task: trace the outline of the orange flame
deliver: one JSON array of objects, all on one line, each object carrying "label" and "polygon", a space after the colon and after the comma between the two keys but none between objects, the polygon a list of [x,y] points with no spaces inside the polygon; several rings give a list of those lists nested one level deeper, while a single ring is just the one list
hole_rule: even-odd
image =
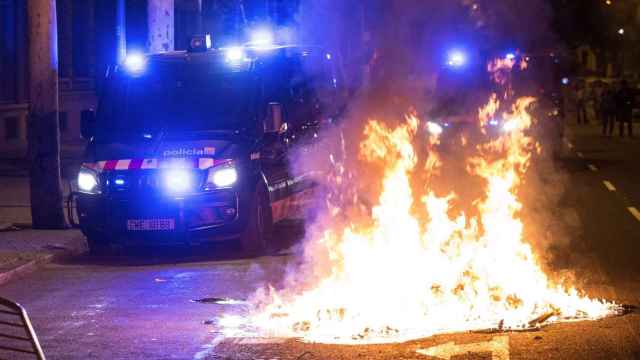
[{"label": "orange flame", "polygon": [[[580,318],[594,319],[609,315],[615,308],[614,304],[588,298],[575,288],[566,288],[551,281],[542,270],[533,250],[524,235],[524,226],[518,216],[524,209],[516,193],[537,144],[525,133],[533,122],[526,110],[534,99],[522,98],[503,116],[512,129],[494,140],[478,146],[476,155],[467,161],[468,176],[478,176],[486,182],[484,196],[473,203],[480,215],[469,217],[463,213],[456,216],[449,215],[457,196],[453,193],[439,198],[431,188],[417,202],[410,185],[411,175],[420,171],[437,172],[442,163],[432,147],[424,166],[420,166],[414,143],[424,124],[411,114],[399,127],[391,128],[374,119],[367,124],[360,147],[360,160],[384,165],[383,188],[367,222],[342,225],[330,221],[324,231],[306,244],[305,259],[307,268],[288,288],[278,291],[271,287],[258,293],[251,302],[256,306],[248,318],[249,323],[261,336],[296,337],[309,341],[333,343],[395,342],[446,332],[490,328],[513,329],[530,327],[534,319],[544,318],[548,321]],[[415,204],[424,207],[427,217],[419,217],[414,211]],[[232,316],[220,323],[239,325]],[[314,282],[304,283],[311,274]]]},{"label": "orange flame", "polygon": [[498,84],[503,85],[507,84],[509,79],[509,74],[516,63],[516,60],[513,58],[497,58],[487,64],[487,69],[490,74],[493,81]]}]

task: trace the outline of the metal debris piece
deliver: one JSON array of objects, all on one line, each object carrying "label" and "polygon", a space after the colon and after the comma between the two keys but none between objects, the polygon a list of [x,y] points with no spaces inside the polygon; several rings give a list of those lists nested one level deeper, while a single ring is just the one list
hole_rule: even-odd
[{"label": "metal debris piece", "polygon": [[67,250],[68,248],[62,245],[56,244],[49,244],[42,246],[43,249],[48,250]]},{"label": "metal debris piece", "polygon": [[247,301],[220,297],[206,297],[204,298],[203,298],[191,300],[193,302],[210,304],[225,305],[239,305],[247,303],[245,302]]},{"label": "metal debris piece", "polygon": [[625,315],[633,313],[639,312],[640,308],[636,305],[626,304],[624,304],[619,306],[617,311],[618,315]]},{"label": "metal debris piece", "polygon": [[[315,356],[312,352],[308,351],[306,351],[300,355],[295,359],[298,360],[299,360],[311,358],[315,358]],[[309,355],[311,356],[306,356]]]},{"label": "metal debris piece", "polygon": [[535,327],[539,326],[543,323],[550,319],[551,317],[560,315],[558,311],[559,310],[553,310],[548,312],[530,321],[528,324],[531,327]]}]

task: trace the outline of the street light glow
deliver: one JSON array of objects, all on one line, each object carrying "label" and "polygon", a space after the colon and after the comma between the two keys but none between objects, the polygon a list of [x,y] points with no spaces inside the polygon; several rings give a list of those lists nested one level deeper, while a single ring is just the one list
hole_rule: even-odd
[{"label": "street light glow", "polygon": [[624,28],[620,28],[618,31],[618,34],[623,35],[625,34],[625,32]]}]

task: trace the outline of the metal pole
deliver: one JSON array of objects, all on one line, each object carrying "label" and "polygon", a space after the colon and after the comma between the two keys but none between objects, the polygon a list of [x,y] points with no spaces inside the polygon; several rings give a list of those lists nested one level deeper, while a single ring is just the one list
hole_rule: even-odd
[{"label": "metal pole", "polygon": [[203,17],[202,0],[197,0],[197,6],[196,27],[196,33],[199,34],[204,34],[203,23]]}]

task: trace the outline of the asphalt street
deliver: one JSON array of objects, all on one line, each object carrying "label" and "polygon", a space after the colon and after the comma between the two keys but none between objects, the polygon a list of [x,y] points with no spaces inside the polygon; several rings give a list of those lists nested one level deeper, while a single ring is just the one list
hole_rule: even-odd
[{"label": "asphalt street", "polygon": [[[196,256],[188,249],[176,250],[168,254],[152,249],[137,249],[132,256],[96,259],[84,256],[61,263],[50,264],[39,271],[0,287],[0,295],[20,302],[29,312],[48,358],[55,359],[423,359],[435,358],[452,359],[640,359],[640,312],[594,321],[583,321],[550,325],[535,331],[513,332],[446,334],[399,344],[343,346],[304,343],[293,339],[259,339],[224,337],[215,323],[221,314],[243,314],[243,305],[221,305],[191,301],[198,298],[221,297],[242,300],[266,282],[277,283],[283,277],[283,269],[292,258],[287,248],[300,237],[303,230],[300,225],[291,224],[279,228],[279,236],[284,239],[281,254],[257,259],[242,259],[232,246],[220,246],[198,250]],[[588,294],[624,304],[640,305],[640,139],[602,138],[594,128],[571,127],[563,157],[547,170],[563,174],[563,194],[555,209],[547,210],[559,217],[567,217],[572,226],[563,250],[551,256],[550,270],[556,272],[572,271]]]}]

